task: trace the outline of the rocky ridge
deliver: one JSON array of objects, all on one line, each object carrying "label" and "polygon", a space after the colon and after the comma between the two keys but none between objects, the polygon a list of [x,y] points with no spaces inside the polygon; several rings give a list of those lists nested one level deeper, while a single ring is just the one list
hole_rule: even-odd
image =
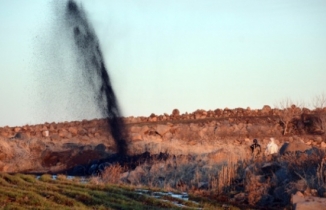
[{"label": "rocky ridge", "polygon": [[[217,109],[213,111],[198,110],[192,113],[181,114],[176,108],[171,114],[158,115],[152,114],[148,117],[127,117],[122,119],[126,125],[128,148],[128,154],[133,155],[149,152],[154,155],[162,152],[176,155],[183,154],[210,154],[213,158],[216,151],[220,151],[218,156],[222,160],[223,152],[225,157],[230,156],[235,160],[246,158],[250,155],[249,147],[253,138],[257,138],[263,147],[267,145],[270,137],[275,137],[277,144],[281,145],[285,142],[302,142],[306,145],[321,148],[326,148],[325,135],[307,133],[308,130],[303,127],[299,130],[296,123],[302,114],[318,115],[324,122],[326,109],[318,110],[301,109],[294,106],[290,107],[293,121],[289,121],[289,126],[285,127],[281,119],[289,110],[273,109],[266,105],[262,109],[256,110],[238,108],[234,109]],[[13,127],[0,127],[0,171],[15,172],[59,171],[80,164],[86,164],[95,159],[103,159],[116,152],[116,146],[111,136],[105,119],[90,120],[56,123],[47,123],[36,125],[28,125]],[[284,136],[285,128],[290,131]]]}]

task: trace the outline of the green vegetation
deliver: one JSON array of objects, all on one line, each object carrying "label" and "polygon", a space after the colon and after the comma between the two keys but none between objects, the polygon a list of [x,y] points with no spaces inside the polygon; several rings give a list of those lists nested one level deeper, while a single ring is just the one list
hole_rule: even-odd
[{"label": "green vegetation", "polygon": [[[69,180],[64,175],[59,175],[56,180],[52,179],[51,175],[46,174],[37,179],[34,175],[18,174],[12,174],[0,173],[0,209],[76,209],[80,210],[85,209],[196,209],[200,208],[209,209],[222,209],[221,205],[198,197],[193,198],[199,203],[187,201],[181,199],[164,197],[164,200],[145,195],[138,193],[134,187],[127,185],[101,184],[95,184],[91,182],[85,183],[81,183],[80,179],[76,178]],[[174,204],[177,201],[182,207]]]}]

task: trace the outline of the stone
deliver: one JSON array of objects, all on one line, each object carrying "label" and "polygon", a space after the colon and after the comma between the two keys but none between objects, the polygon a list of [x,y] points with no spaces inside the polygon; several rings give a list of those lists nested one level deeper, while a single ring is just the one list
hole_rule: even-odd
[{"label": "stone", "polygon": [[142,135],[138,133],[131,133],[130,136],[130,140],[133,141],[142,141],[143,139]]},{"label": "stone", "polygon": [[321,142],[321,148],[326,148],[326,143],[325,142]]},{"label": "stone", "polygon": [[304,197],[303,193],[301,191],[297,191],[295,195],[296,195],[300,197]]},{"label": "stone", "polygon": [[78,133],[78,129],[75,127],[69,127],[68,130],[73,136],[76,136]]},{"label": "stone", "polygon": [[151,122],[157,122],[158,120],[156,116],[148,118],[148,121]]},{"label": "stone", "polygon": [[262,113],[266,115],[267,114],[269,114],[272,109],[271,108],[269,105],[264,105],[261,111],[262,111]]},{"label": "stone", "polygon": [[141,128],[140,126],[130,126],[128,129],[128,131],[132,133],[136,133],[140,132]]},{"label": "stone", "polygon": [[244,141],[248,143],[251,143],[251,140],[249,138],[245,138]]},{"label": "stone", "polygon": [[311,140],[308,141],[304,144],[311,145],[313,141]]},{"label": "stone", "polygon": [[88,128],[87,131],[88,134],[94,134],[96,132],[96,128],[94,127],[90,127],[92,128]]},{"label": "stone", "polygon": [[306,181],[301,179],[302,180],[298,180],[295,184],[295,188],[299,191],[298,192],[302,191],[303,193],[307,188],[308,187]]},{"label": "stone", "polygon": [[19,127],[15,127],[14,130],[14,132],[18,133],[17,132],[21,131],[21,128]]},{"label": "stone", "polygon": [[314,201],[308,201],[297,203],[294,205],[294,210],[325,210],[326,203],[324,200],[322,204],[320,201],[312,200]]},{"label": "stone", "polygon": [[321,136],[317,136],[314,138],[314,142],[319,143],[323,142],[323,138]]},{"label": "stone", "polygon": [[72,134],[70,133],[65,129],[63,129],[59,130],[59,133],[58,133],[61,138],[71,138]]},{"label": "stone", "polygon": [[53,134],[51,134],[50,137],[52,141],[59,141],[60,139],[60,138],[59,134],[55,133]]},{"label": "stone", "polygon": [[284,143],[280,149],[280,154],[282,155],[288,152],[297,152],[295,151],[305,152],[307,150],[311,149],[311,146],[307,145],[304,143],[297,141],[298,142]]},{"label": "stone", "polygon": [[157,125],[155,129],[157,133],[158,133],[162,136],[168,132],[170,131],[170,126],[166,125]]},{"label": "stone", "polygon": [[292,209],[297,210],[319,210],[326,209],[326,198],[317,197],[313,196],[303,196],[301,192],[301,194],[293,194],[291,200],[294,208]]},{"label": "stone", "polygon": [[54,124],[51,124],[49,127],[49,131],[55,131],[56,129]]},{"label": "stone", "polygon": [[206,134],[208,129],[206,128],[208,127],[205,127],[201,129],[200,130],[198,133],[201,139],[203,139],[204,138]]},{"label": "stone", "polygon": [[103,144],[99,144],[93,149],[96,151],[101,152],[105,152],[106,148],[107,147]]},{"label": "stone", "polygon": [[179,116],[180,115],[180,111],[178,109],[174,109],[172,112],[172,116]]},{"label": "stone", "polygon": [[10,136],[10,132],[5,131],[1,131],[0,136],[5,137],[9,137]]},{"label": "stone", "polygon": [[242,203],[243,202],[246,200],[247,196],[246,194],[242,192],[243,193],[239,193],[234,196],[235,201],[238,202]]},{"label": "stone", "polygon": [[41,131],[36,131],[35,133],[35,137],[39,138],[43,138],[41,137],[43,136]]},{"label": "stone", "polygon": [[78,131],[78,135],[83,136],[87,135],[87,130],[83,128],[80,128]]},{"label": "stone", "polygon": [[174,135],[170,132],[169,132],[165,134],[163,138],[165,140],[170,140],[173,136]]},{"label": "stone", "polygon": [[46,130],[42,132],[42,136],[44,137],[48,137],[49,136],[49,132],[50,131]]},{"label": "stone", "polygon": [[32,127],[35,132],[41,131],[42,129],[41,125],[36,125]]},{"label": "stone", "polygon": [[31,133],[28,131],[22,133],[22,137],[20,138],[25,139],[29,139],[31,137]]},{"label": "stone", "polygon": [[139,131],[140,134],[143,134],[149,131],[149,128],[146,124],[144,127],[143,125]]}]

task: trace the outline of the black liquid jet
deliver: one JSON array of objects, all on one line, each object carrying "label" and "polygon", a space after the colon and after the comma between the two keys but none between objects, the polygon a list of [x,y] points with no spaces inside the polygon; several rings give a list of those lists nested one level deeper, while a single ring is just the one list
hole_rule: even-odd
[{"label": "black liquid jet", "polygon": [[87,19],[86,14],[82,7],[77,5],[75,1],[69,0],[66,5],[64,17],[64,22],[69,33],[73,33],[73,37],[76,49],[79,64],[82,69],[85,79],[90,82],[92,88],[96,95],[95,101],[96,100],[102,113],[107,119],[109,128],[113,138],[117,146],[118,152],[121,155],[125,155],[127,147],[124,136],[124,125],[122,121],[116,97],[113,90],[107,70],[104,63],[103,58],[98,39],[92,26]]}]

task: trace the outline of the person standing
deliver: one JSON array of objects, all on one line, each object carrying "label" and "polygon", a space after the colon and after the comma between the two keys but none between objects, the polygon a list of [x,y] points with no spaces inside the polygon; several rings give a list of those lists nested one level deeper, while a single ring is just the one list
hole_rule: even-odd
[{"label": "person standing", "polygon": [[252,155],[254,159],[256,158],[260,155],[261,151],[261,147],[258,143],[258,141],[259,140],[255,139],[254,138],[253,143],[250,147],[252,152]]}]

